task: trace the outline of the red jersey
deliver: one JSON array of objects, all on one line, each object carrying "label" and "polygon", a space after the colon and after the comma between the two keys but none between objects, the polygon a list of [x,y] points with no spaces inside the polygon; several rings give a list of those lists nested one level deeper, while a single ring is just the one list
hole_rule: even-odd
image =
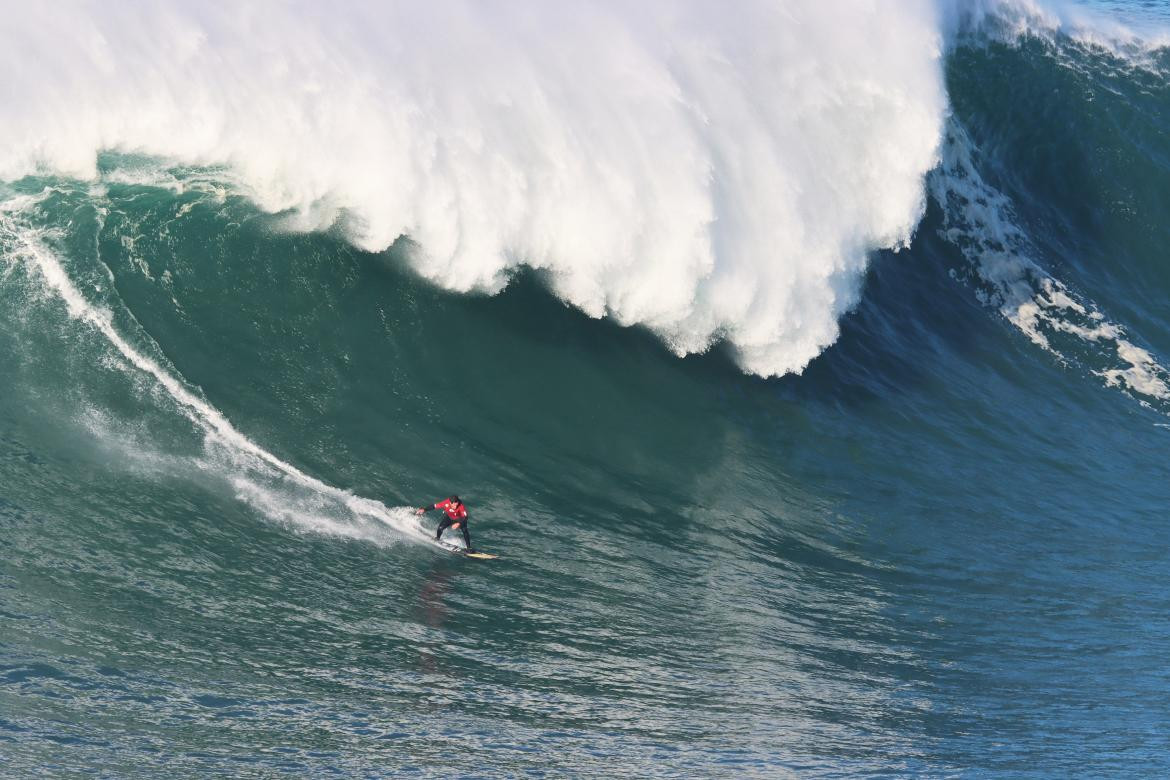
[{"label": "red jersey", "polygon": [[444,511],[451,520],[456,521],[466,519],[468,515],[465,505],[461,503],[457,505],[453,504],[449,499],[433,504],[433,508]]}]

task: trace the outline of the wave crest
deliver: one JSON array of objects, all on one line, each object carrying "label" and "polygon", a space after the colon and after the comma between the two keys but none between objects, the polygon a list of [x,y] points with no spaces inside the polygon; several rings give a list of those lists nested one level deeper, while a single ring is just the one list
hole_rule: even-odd
[{"label": "wave crest", "polygon": [[338,222],[363,249],[380,250],[406,235],[420,248],[411,258],[418,273],[453,291],[498,291],[519,265],[542,269],[556,295],[589,314],[650,327],[679,355],[704,350],[717,339],[729,340],[745,369],[765,376],[800,370],[837,336],[837,318],[856,301],[869,250],[906,244],[924,208],[923,177],[935,162],[945,107],[937,10],[927,0],[899,3],[897,10],[838,2],[738,3],[732,10],[701,3],[484,4],[468,2],[330,7],[296,3],[207,6],[98,7],[75,2],[10,9],[0,38],[6,99],[0,111],[0,177],[12,179],[38,170],[92,178],[101,150],[142,153],[184,163],[226,165],[238,188],[267,211],[288,213],[288,226],[315,230]]}]

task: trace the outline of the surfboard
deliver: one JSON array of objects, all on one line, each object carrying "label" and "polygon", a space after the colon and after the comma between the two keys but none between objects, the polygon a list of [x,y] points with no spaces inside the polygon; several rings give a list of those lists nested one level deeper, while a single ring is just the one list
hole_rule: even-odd
[{"label": "surfboard", "polygon": [[470,558],[485,560],[498,559],[498,555],[482,552],[474,549],[470,549],[444,542],[438,542],[436,545],[455,554]]}]

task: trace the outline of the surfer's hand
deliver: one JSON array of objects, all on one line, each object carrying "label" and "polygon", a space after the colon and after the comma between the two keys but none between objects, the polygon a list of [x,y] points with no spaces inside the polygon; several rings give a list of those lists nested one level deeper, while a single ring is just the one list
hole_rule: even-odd
[{"label": "surfer's hand", "polygon": [[426,509],[425,507],[421,507],[417,509],[416,508],[415,513],[417,515],[422,515],[425,513]]}]

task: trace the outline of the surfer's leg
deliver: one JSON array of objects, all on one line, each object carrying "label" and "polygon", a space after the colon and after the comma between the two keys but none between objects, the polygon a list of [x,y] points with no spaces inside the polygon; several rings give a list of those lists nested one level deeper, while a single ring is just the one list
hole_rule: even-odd
[{"label": "surfer's leg", "polygon": [[467,549],[471,550],[471,545],[469,531],[466,522],[463,522],[460,527]]},{"label": "surfer's leg", "polygon": [[436,533],[435,540],[439,541],[444,530],[454,522],[450,518],[444,517],[437,528]]}]

